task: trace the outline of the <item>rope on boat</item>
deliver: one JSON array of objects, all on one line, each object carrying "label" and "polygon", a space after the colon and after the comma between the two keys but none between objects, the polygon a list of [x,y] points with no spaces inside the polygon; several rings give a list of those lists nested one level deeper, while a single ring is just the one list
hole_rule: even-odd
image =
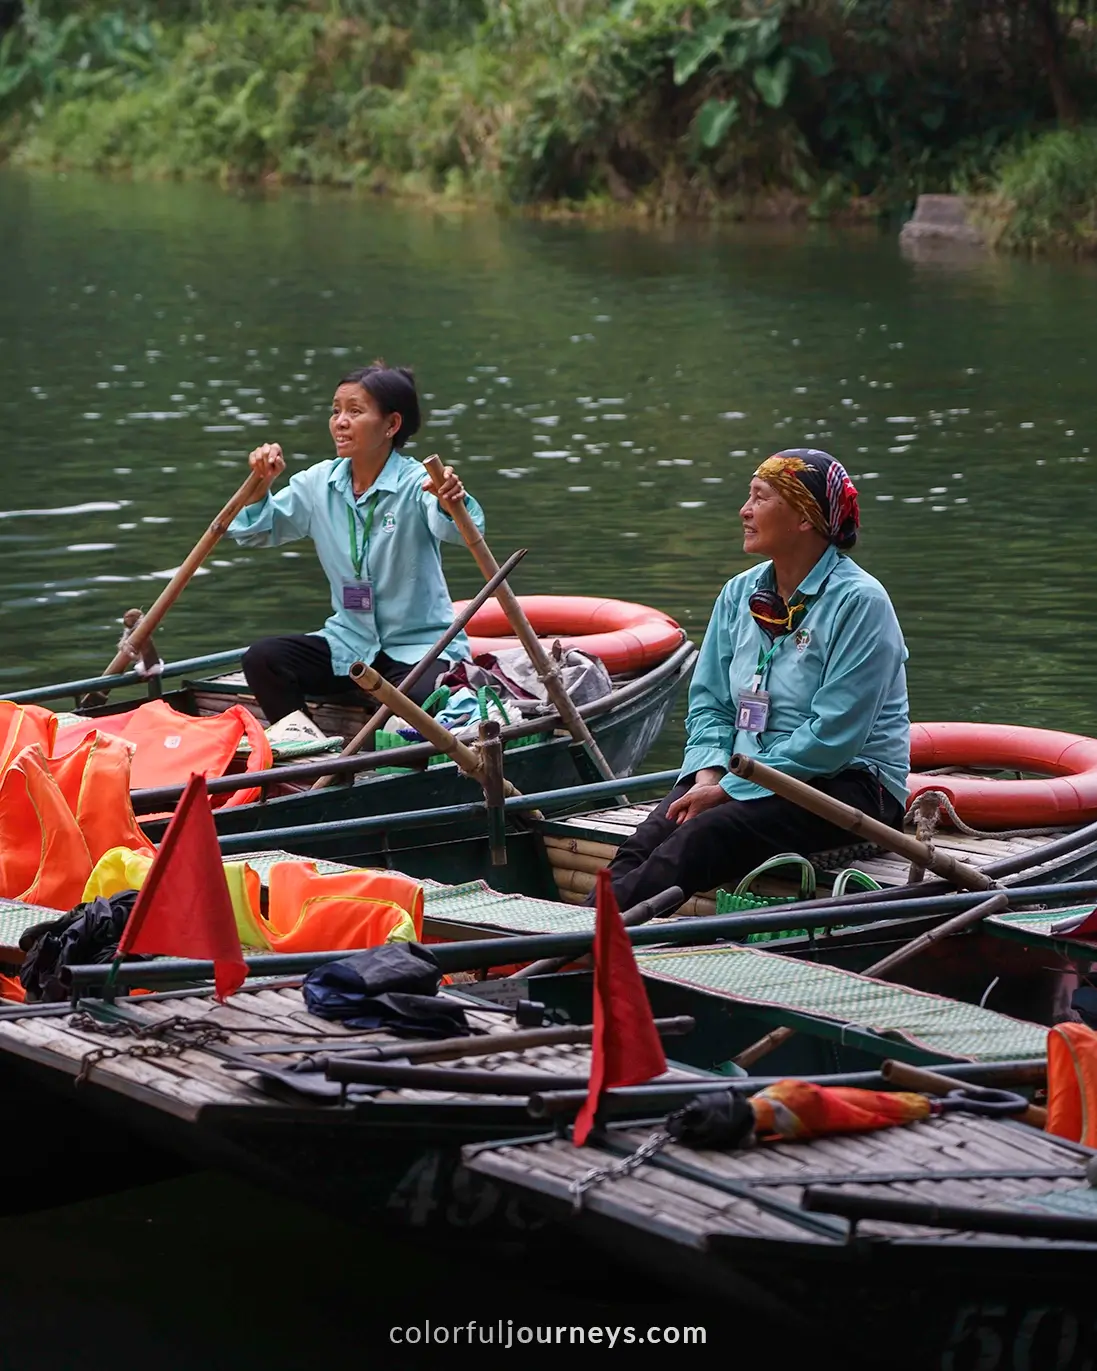
[{"label": "rope on boat", "polygon": [[[1071,831],[1070,826],[986,831],[974,828],[961,819],[948,795],[944,791],[928,790],[919,793],[911,802],[907,810],[906,819],[914,817],[918,839],[929,843],[939,823],[942,811],[957,831],[965,835],[979,839],[1004,839],[1047,836],[1054,837]],[[923,823],[928,837],[923,836]]]}]

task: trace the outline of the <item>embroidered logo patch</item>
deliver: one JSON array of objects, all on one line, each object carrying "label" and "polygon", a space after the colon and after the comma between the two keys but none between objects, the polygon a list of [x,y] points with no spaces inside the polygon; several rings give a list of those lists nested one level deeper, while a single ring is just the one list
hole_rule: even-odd
[{"label": "embroidered logo patch", "polygon": [[395,516],[392,512],[388,512],[383,516],[381,527],[383,531],[390,532],[394,530],[396,526]]},{"label": "embroidered logo patch", "polygon": [[802,653],[810,643],[811,639],[810,631],[803,629],[799,629],[794,636],[794,641],[797,652]]}]

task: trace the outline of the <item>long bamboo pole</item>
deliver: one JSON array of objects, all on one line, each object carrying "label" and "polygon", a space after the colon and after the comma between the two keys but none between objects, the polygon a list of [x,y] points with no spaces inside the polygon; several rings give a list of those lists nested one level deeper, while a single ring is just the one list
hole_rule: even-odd
[{"label": "long bamboo pole", "polygon": [[[400,716],[441,752],[450,757],[467,776],[483,785],[486,778],[484,759],[479,750],[470,747],[384,678],[373,668],[362,662],[355,662],[348,672],[355,684]],[[516,796],[521,793],[504,777],[502,782],[504,795]]]},{"label": "long bamboo pole", "polygon": [[757,784],[873,844],[899,854],[964,889],[985,890],[992,887],[994,881],[982,872],[866,815],[861,811],[771,767],[750,757],[734,753],[728,766],[734,774]]},{"label": "long bamboo pole", "polygon": [[[526,651],[553,705],[575,741],[584,745],[601,775],[608,780],[615,779],[613,771],[563,685],[558,669],[549,657],[531,625],[517,597],[505,581],[498,588],[496,596],[508,620]],[[489,579],[498,571],[499,565],[464,504],[446,502],[445,509],[454,521],[484,577]],[[424,466],[437,488],[442,486],[444,469],[440,458],[435,454],[424,460]]]},{"label": "long bamboo pole", "polygon": [[223,536],[231,522],[264,486],[267,481],[253,471],[212,522],[150,608],[127,635],[119,649],[104,672],[108,676],[123,671],[139,653],[140,646],[157,628],[203,562]]},{"label": "long bamboo pole", "polygon": [[[446,631],[400,682],[406,693],[441,656],[445,650],[465,627],[474,614],[493,594],[527,553],[527,549],[519,549],[512,555],[465,607]],[[343,748],[339,757],[355,755],[392,713],[387,706],[381,705],[370,717],[364,726]],[[317,790],[332,784],[336,777],[330,774],[318,778],[310,789]]]},{"label": "long bamboo pole", "polygon": [[[882,977],[935,942],[959,932],[1008,907],[1009,897],[1006,892],[1000,891],[983,902],[957,915],[909,942],[868,968],[863,974],[868,976]],[[795,1035],[796,1030],[788,1026],[775,1029],[737,1055],[734,1060],[736,1065],[746,1069]]]}]

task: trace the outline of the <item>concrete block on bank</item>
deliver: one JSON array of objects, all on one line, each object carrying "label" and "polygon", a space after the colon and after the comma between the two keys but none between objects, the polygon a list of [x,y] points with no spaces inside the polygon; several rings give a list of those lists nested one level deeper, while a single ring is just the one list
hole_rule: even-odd
[{"label": "concrete block on bank", "polygon": [[968,206],[964,197],[952,195],[927,194],[918,197],[913,217],[902,227],[899,237],[901,246],[957,245],[968,247],[985,247],[986,243],[980,231],[970,222]]}]

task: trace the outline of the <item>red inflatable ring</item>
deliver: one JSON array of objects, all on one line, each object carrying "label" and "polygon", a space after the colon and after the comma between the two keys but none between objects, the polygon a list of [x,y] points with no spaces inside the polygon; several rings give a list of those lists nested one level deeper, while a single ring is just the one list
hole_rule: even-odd
[{"label": "red inflatable ring", "polygon": [[[560,640],[564,650],[578,649],[602,660],[611,674],[638,672],[664,661],[685,639],[685,633],[673,619],[652,607],[623,601],[582,596],[537,595],[518,597],[527,617],[540,639]],[[499,603],[492,598],[473,616],[468,627],[472,654],[493,653],[520,646]],[[465,601],[454,605],[459,613]]]},{"label": "red inflatable ring", "polygon": [[[974,827],[1003,829],[1089,822],[1097,819],[1097,739],[1034,727],[965,723],[933,723],[911,725],[911,774],[907,782],[912,797],[926,790],[939,790],[948,796],[961,819]],[[1028,771],[1046,774],[1042,778],[1014,780],[919,774],[919,770],[947,766]]]}]

